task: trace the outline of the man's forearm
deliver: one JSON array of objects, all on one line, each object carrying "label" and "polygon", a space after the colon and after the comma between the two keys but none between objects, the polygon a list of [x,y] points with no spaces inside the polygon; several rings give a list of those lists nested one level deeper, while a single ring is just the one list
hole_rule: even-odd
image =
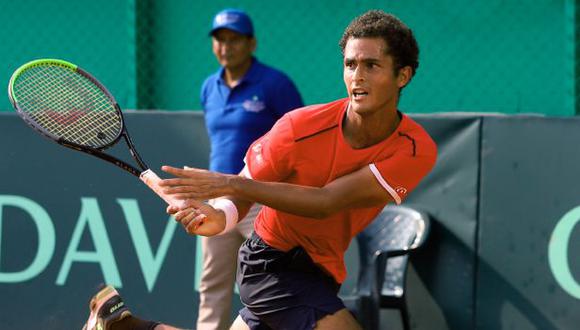
[{"label": "man's forearm", "polygon": [[226,198],[232,201],[236,207],[238,212],[238,222],[245,218],[245,217],[254,203],[248,200],[244,199],[239,196],[227,196],[223,197]]},{"label": "man's forearm", "polygon": [[264,182],[248,179],[240,176],[231,179],[230,183],[234,196],[230,197],[231,199],[248,200],[256,202],[281,211],[301,216],[316,218],[323,218],[329,216],[332,212],[332,195],[323,188],[302,186],[283,183],[268,182]]}]

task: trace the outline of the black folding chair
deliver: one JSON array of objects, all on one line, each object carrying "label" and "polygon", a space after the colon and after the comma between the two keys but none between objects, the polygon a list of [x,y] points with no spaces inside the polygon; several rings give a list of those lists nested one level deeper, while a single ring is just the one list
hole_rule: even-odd
[{"label": "black folding chair", "polygon": [[410,324],[406,301],[406,276],[409,254],[424,243],[429,233],[430,225],[430,220],[427,214],[405,206],[394,206],[388,205],[366,229],[357,236],[360,261],[360,266],[356,286],[351,295],[341,297],[347,307],[355,316],[364,329],[369,330],[380,329],[380,308],[395,308],[400,310],[404,330],[410,329]]}]

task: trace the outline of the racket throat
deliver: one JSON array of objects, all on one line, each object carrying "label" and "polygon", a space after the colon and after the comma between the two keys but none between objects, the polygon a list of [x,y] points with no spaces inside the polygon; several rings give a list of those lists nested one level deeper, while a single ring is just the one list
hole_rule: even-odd
[{"label": "racket throat", "polygon": [[131,139],[125,127],[125,131],[123,132],[123,136],[129,148],[130,153],[133,158],[137,163],[143,172],[144,171],[150,168],[146,164],[137,152]]}]

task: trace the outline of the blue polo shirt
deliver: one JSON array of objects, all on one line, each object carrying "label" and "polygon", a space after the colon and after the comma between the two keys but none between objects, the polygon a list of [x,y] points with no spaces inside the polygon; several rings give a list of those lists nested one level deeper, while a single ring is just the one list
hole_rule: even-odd
[{"label": "blue polo shirt", "polygon": [[301,97],[295,85],[284,73],[261,63],[253,57],[250,69],[235,87],[230,89],[222,78],[224,69],[222,68],[207,78],[203,84],[200,97],[211,145],[210,162],[209,170],[231,174],[238,174],[243,167],[243,159],[247,149],[253,141],[265,134],[282,115],[291,110],[304,106]]}]

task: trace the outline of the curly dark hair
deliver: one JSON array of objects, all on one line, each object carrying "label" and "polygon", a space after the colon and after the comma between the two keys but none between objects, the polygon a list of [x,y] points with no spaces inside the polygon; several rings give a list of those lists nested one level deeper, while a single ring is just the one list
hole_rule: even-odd
[{"label": "curly dark hair", "polygon": [[414,75],[419,65],[418,59],[419,51],[418,45],[411,29],[395,16],[384,12],[380,10],[371,10],[354,19],[345,30],[339,43],[341,50],[344,56],[344,50],[349,39],[354,38],[381,38],[387,43],[386,55],[392,56],[394,63],[395,73],[398,73],[401,68],[408,66],[412,68],[412,74]]}]

